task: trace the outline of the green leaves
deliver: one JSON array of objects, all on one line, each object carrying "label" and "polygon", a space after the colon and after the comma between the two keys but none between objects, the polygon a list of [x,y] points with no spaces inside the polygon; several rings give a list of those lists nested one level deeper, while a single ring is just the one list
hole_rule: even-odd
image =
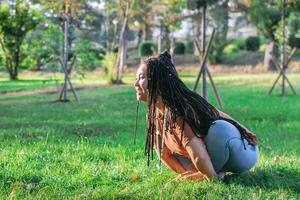
[{"label": "green leaves", "polygon": [[189,0],[187,1],[188,7],[191,10],[200,9],[202,7],[210,5],[214,3],[216,3],[219,1],[215,0]]},{"label": "green leaves", "polygon": [[34,28],[40,21],[40,13],[36,10],[31,10],[27,4],[16,3],[15,8],[11,8],[7,5],[5,5],[1,6],[0,11],[0,19],[1,23],[0,26],[0,30],[2,33],[5,38],[5,36],[20,37],[24,37],[28,31]]},{"label": "green leaves", "polygon": [[17,79],[18,73],[18,68],[21,61],[20,53],[21,49],[20,49],[24,39],[27,33],[31,30],[35,28],[40,21],[40,13],[36,10],[31,9],[28,4],[22,3],[18,0],[17,0],[15,5],[11,5],[5,4],[1,5],[0,10],[0,36],[1,34],[0,42],[3,53],[2,55],[6,63],[6,67],[10,75],[10,79]]}]

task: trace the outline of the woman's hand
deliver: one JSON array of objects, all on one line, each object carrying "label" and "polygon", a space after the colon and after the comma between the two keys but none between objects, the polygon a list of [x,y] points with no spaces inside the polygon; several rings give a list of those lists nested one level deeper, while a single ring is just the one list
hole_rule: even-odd
[{"label": "woman's hand", "polygon": [[179,175],[174,179],[175,181],[184,180],[209,180],[208,177],[205,176],[205,175],[198,171],[187,171]]},{"label": "woman's hand", "polygon": [[[174,179],[175,181],[184,180],[209,180],[207,181],[211,180],[206,176],[200,172],[198,171],[191,170],[187,171],[179,175]],[[223,180],[225,175],[225,173],[223,172],[219,172],[217,177],[214,178],[217,178],[219,180]]]},{"label": "woman's hand", "polygon": [[225,174],[225,172],[219,172],[218,175],[218,180],[224,180]]},{"label": "woman's hand", "polygon": [[[215,171],[210,158],[207,151],[205,144],[203,140],[197,137],[193,137],[189,142],[186,147],[186,149],[196,169],[203,174],[209,179],[213,179],[217,177],[218,176]],[[185,125],[185,131],[189,131],[188,128],[187,130]]]}]

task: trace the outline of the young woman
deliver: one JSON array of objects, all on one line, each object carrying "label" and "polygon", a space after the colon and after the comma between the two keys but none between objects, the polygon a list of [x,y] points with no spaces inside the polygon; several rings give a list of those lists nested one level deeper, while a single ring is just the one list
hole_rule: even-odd
[{"label": "young woman", "polygon": [[218,110],[199,95],[187,88],[183,82],[179,79],[177,72],[172,62],[170,54],[166,51],[158,56],[151,57],[142,62],[142,63],[137,71],[135,85],[137,100],[146,102],[148,106],[147,113],[147,134],[145,148],[145,153],[148,157],[148,163],[149,165],[151,154],[153,160],[153,148],[156,149],[159,159],[171,169],[180,174],[178,178],[199,180],[208,179],[219,178],[223,177],[225,172],[241,173],[246,171],[253,167],[258,158],[258,149],[256,136],[239,123],[226,114]]}]

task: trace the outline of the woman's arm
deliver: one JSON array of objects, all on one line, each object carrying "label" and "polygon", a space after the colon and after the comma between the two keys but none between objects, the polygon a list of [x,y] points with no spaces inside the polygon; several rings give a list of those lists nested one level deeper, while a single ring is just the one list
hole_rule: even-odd
[{"label": "woman's arm", "polygon": [[[194,173],[194,176],[201,178],[200,174],[202,174],[202,178],[204,176],[205,178],[210,180],[216,177],[217,177],[217,175],[213,167],[211,160],[209,156],[204,142],[201,138],[195,137],[194,137],[186,144],[186,149],[195,167],[198,171],[197,173]],[[185,121],[184,129],[184,133],[192,131],[193,132],[190,126]],[[195,179],[192,175],[188,175],[191,177],[187,177],[185,178],[191,179]]]},{"label": "woman's arm", "polygon": [[[166,165],[171,169],[177,173],[179,173],[181,174],[187,171],[185,169],[175,156],[173,156],[171,150],[165,145],[163,146],[162,159],[161,157],[162,162]],[[156,150],[157,155],[159,155],[159,151],[157,150],[156,141],[154,146]],[[161,137],[159,134],[159,143],[161,146]]]},{"label": "woman's arm", "polygon": [[162,158],[162,162],[166,165],[171,169],[177,173],[181,173],[179,174],[186,172],[185,168],[182,165],[178,160],[177,158],[173,156],[171,151],[165,146],[163,152]]}]

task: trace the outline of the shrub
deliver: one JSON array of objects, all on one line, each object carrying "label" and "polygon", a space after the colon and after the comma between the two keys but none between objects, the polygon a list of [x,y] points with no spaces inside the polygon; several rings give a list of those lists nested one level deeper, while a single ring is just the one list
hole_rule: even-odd
[{"label": "shrub", "polygon": [[140,58],[143,57],[149,56],[154,54],[156,50],[156,44],[152,41],[144,41],[140,43],[138,50],[138,55]]},{"label": "shrub", "polygon": [[242,51],[246,50],[246,48],[245,39],[236,39],[232,41],[228,44],[227,44],[223,50],[224,55],[235,54]]},{"label": "shrub", "polygon": [[238,52],[239,51],[238,47],[233,44],[230,44],[226,46],[223,51],[224,54],[233,54]]},{"label": "shrub", "polygon": [[112,52],[114,53],[118,53],[118,46],[114,46],[116,47],[113,47]]},{"label": "shrub", "polygon": [[259,49],[260,43],[260,38],[255,36],[251,36],[247,38],[246,41],[246,49],[249,51],[257,51]]},{"label": "shrub", "polygon": [[189,40],[185,42],[186,52],[188,54],[194,54],[194,45],[193,41]]},{"label": "shrub", "polygon": [[175,42],[174,53],[175,54],[180,55],[184,55],[185,53],[185,44],[182,42]]},{"label": "shrub", "polygon": [[115,53],[106,53],[104,56],[102,63],[104,68],[106,77],[109,84],[115,83],[116,79],[116,71],[115,66],[117,58],[117,54]]},{"label": "shrub", "polygon": [[85,39],[78,40],[76,41],[76,45],[74,49],[73,48],[74,53],[77,57],[77,62],[78,66],[82,67],[86,70],[93,70],[101,65],[101,63],[106,53],[106,52],[105,48],[100,45],[92,43],[87,39],[89,38],[83,38]]},{"label": "shrub", "polygon": [[266,44],[261,44],[259,48],[260,53],[261,52],[265,52],[266,48],[267,50],[268,44],[264,43]]},{"label": "shrub", "polygon": [[32,58],[31,56],[27,56],[22,62],[20,65],[20,68],[23,69],[33,70],[37,70],[37,66],[36,68],[37,64],[36,59]]},{"label": "shrub", "polygon": [[288,30],[289,36],[288,43],[291,47],[295,47],[300,48],[300,24],[299,20],[300,14],[298,12],[295,12],[291,13],[287,20],[288,24]]},{"label": "shrub", "polygon": [[288,41],[289,45],[292,47],[300,48],[300,37],[296,37],[292,36],[294,37],[290,37]]},{"label": "shrub", "polygon": [[230,43],[233,45],[238,49],[241,50],[245,50],[246,48],[246,44],[245,39],[237,39],[233,41]]}]

